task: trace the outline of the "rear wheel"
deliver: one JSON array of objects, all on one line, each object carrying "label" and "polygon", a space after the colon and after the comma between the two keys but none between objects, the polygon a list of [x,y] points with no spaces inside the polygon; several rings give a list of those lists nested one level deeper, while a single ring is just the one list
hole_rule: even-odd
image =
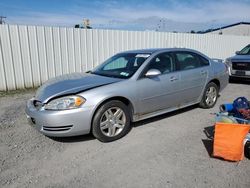
[{"label": "rear wheel", "polygon": [[212,108],[216,103],[218,97],[218,93],[219,91],[218,87],[215,83],[211,82],[212,83],[208,83],[205,89],[201,102],[199,104],[200,107],[203,108]]},{"label": "rear wheel", "polygon": [[128,107],[123,103],[121,101],[113,100],[102,105],[97,111],[94,117],[92,125],[92,132],[95,137],[99,140],[103,142],[110,142],[118,139],[122,137],[127,134],[130,128],[130,115]]}]

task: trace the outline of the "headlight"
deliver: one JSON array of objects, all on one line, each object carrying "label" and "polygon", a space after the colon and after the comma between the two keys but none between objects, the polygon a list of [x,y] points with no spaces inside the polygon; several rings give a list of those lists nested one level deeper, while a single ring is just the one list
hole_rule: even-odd
[{"label": "headlight", "polygon": [[51,101],[47,104],[45,105],[45,109],[48,110],[65,110],[78,108],[86,101],[83,97],[77,96],[66,96],[61,98],[55,99]]},{"label": "headlight", "polygon": [[231,75],[231,71],[232,63],[230,59],[226,59],[225,62],[225,63],[227,67],[227,71],[229,75]]},{"label": "headlight", "polygon": [[231,64],[231,60],[230,59],[226,59],[225,61],[225,65],[226,63],[229,67]]}]

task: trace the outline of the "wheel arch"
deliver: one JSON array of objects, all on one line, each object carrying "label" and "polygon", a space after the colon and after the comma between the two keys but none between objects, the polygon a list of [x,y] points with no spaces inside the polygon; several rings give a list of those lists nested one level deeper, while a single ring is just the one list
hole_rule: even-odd
[{"label": "wheel arch", "polygon": [[220,87],[221,87],[219,79],[215,79],[217,78],[211,80],[207,83],[209,84],[210,83],[215,83],[217,86],[219,91],[220,91]]},{"label": "wheel arch", "polygon": [[94,117],[99,108],[104,104],[108,102],[113,100],[117,100],[122,102],[129,108],[131,120],[132,120],[134,111],[134,107],[132,102],[128,98],[121,96],[112,96],[114,97],[110,97],[103,100],[99,103],[95,109],[93,115],[92,113],[91,124],[91,129],[89,130],[92,130],[92,126]]}]

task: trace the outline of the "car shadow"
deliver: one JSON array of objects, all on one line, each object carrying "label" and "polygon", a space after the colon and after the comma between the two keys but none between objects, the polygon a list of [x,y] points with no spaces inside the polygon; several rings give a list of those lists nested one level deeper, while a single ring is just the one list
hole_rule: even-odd
[{"label": "car shadow", "polygon": [[87,134],[87,135],[74,136],[70,137],[48,137],[51,139],[58,142],[67,143],[80,142],[93,140],[97,139],[91,134]]},{"label": "car shadow", "polygon": [[245,79],[241,78],[231,78],[229,81],[229,83],[235,84],[239,84],[250,85],[250,79],[243,78]]},{"label": "car shadow", "polygon": [[187,107],[171,112],[170,112],[160,115],[150,118],[136,122],[132,123],[132,127],[137,127],[141,126],[154,122],[159,121],[163,119],[171,117],[185,112],[192,110],[196,108],[200,108],[198,106],[198,104],[197,104]]}]

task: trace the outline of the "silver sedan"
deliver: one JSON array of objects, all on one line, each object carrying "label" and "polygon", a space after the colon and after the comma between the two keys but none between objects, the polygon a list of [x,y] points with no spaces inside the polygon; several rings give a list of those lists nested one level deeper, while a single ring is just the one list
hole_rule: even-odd
[{"label": "silver sedan", "polygon": [[91,133],[99,140],[105,142],[113,141],[118,139],[125,135],[131,129],[131,123],[189,106],[194,104],[198,104],[203,108],[210,108],[214,106],[217,100],[218,94],[228,83],[228,70],[226,65],[222,63],[214,61],[199,52],[188,49],[150,49],[122,52],[113,56],[94,69],[86,73],[76,73],[60,76],[48,81],[39,88],[35,96],[28,101],[26,109],[27,116],[30,121],[39,131],[48,136],[55,137],[60,137],[80,135]]}]

